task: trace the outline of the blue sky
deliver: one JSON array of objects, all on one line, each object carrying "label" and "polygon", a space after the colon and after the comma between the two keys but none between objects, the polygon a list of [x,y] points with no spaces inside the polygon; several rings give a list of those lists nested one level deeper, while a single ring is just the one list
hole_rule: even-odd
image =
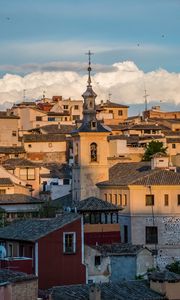
[{"label": "blue sky", "polygon": [[44,64],[56,61],[67,62],[85,62],[87,59],[84,54],[87,50],[91,49],[95,54],[92,61],[96,64],[111,65],[116,62],[128,60],[133,61],[141,69],[146,72],[161,68],[168,70],[170,72],[179,72],[180,68],[180,41],[179,37],[180,21],[180,0],[93,0],[89,1],[85,0],[0,0],[0,39],[1,43],[0,52],[0,74],[5,74],[7,71],[13,73],[13,66],[22,66],[19,73],[27,70],[24,65],[31,64]]}]

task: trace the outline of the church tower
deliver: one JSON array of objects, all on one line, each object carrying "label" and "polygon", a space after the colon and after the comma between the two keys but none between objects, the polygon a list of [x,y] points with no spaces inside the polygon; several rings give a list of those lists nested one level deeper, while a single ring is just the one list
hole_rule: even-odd
[{"label": "church tower", "polygon": [[74,201],[82,200],[88,197],[94,196],[95,197],[99,197],[99,190],[95,184],[102,181],[108,180],[108,162],[107,160],[109,152],[109,147],[107,138],[110,133],[110,129],[105,126],[99,122],[96,118],[96,105],[95,100],[97,96],[95,92],[93,91],[91,83],[91,57],[92,53],[89,51],[88,53],[89,59],[87,88],[82,96],[84,100],[83,109],[83,118],[81,126],[79,128],[72,132],[73,141],[73,145],[74,163],[72,174],[72,193]]}]

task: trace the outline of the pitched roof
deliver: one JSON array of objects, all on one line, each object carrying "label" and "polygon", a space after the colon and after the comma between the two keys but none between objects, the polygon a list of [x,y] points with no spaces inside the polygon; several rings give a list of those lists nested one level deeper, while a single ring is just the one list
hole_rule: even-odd
[{"label": "pitched roof", "polygon": [[81,212],[84,211],[111,211],[109,210],[115,211],[113,210],[117,211],[120,209],[117,206],[111,203],[95,197],[90,197],[86,199],[80,201],[74,202],[73,206],[78,208],[76,209]]},{"label": "pitched roof", "polygon": [[43,203],[45,202],[39,199],[28,195],[22,194],[0,194],[0,205],[3,204],[21,204],[23,203],[28,204],[39,203]]},{"label": "pitched roof", "polygon": [[0,111],[0,119],[20,119],[20,117],[15,115],[12,113],[10,113],[6,111]]},{"label": "pitched roof", "polygon": [[49,163],[44,163],[40,165],[48,169],[49,169],[50,173],[48,174],[41,174],[40,177],[45,178],[50,178],[71,179],[72,177],[72,168],[67,164]]},{"label": "pitched roof", "polygon": [[107,181],[101,182],[96,185],[100,187],[103,186],[112,186],[143,185],[179,185],[180,183],[180,174],[169,170],[159,169],[157,168],[153,170],[151,170],[150,163],[148,162],[141,162],[137,163],[119,163],[110,168],[109,173],[109,180]]},{"label": "pitched roof", "polygon": [[65,213],[55,218],[47,219],[34,219],[18,220],[13,222],[9,225],[3,228],[0,228],[0,239],[16,240],[31,241],[35,241],[60,228],[74,221],[79,219],[81,217],[77,214],[71,213]]},{"label": "pitched roof", "polygon": [[62,135],[56,134],[26,134],[28,135],[23,135],[23,139],[25,143],[28,142],[28,143],[31,142],[57,142],[66,141],[66,136],[61,134]]},{"label": "pitched roof", "polygon": [[[101,283],[99,287],[100,287],[101,291],[101,299],[103,300],[116,299],[123,300],[127,299],[132,300],[138,300],[142,299],[151,300],[157,300],[166,299],[166,297],[150,289],[147,281],[143,280],[136,280],[132,281],[113,282],[109,283]],[[89,290],[91,286],[87,284],[82,285],[59,286],[52,288],[52,300],[75,300],[73,299],[80,300],[89,300]]]},{"label": "pitched roof", "polygon": [[4,168],[5,167],[6,169],[18,167],[36,167],[39,165],[29,160],[21,158],[12,158],[14,159],[9,159],[5,160],[2,164]]},{"label": "pitched roof", "polygon": [[91,125],[91,123],[89,122],[85,123],[87,122],[82,122],[82,125],[78,128],[72,131],[72,133],[81,132],[110,132],[111,130],[111,128],[110,127],[103,124],[98,121],[95,122],[97,123],[96,127],[92,128]]},{"label": "pitched roof", "polygon": [[14,185],[11,179],[9,178],[0,178],[0,187],[5,186],[13,186]]},{"label": "pitched roof", "polygon": [[118,244],[113,244],[95,245],[91,245],[91,248],[93,248],[97,250],[101,253],[107,255],[113,256],[114,255],[124,255],[135,256],[141,251],[144,249],[148,249],[143,247],[143,245],[134,245],[130,244],[116,243]]},{"label": "pitched roof", "polygon": [[6,269],[0,269],[0,284],[5,283],[9,283],[25,281],[34,279],[38,278],[34,275],[29,275],[27,274],[22,272],[14,271]]},{"label": "pitched roof", "polygon": [[129,106],[120,104],[121,103],[115,103],[108,100],[107,101],[107,102],[97,105],[97,111],[98,109],[109,108],[129,108]]},{"label": "pitched roof", "polygon": [[76,126],[74,125],[67,125],[61,124],[59,125],[54,124],[50,125],[47,125],[36,128],[29,130],[30,131],[38,131],[38,132],[40,131],[45,133],[54,134],[70,134],[72,130],[76,128]]},{"label": "pitched roof", "polygon": [[178,274],[171,272],[167,270],[166,270],[159,272],[157,271],[150,274],[149,279],[156,282],[156,281],[161,282],[180,282],[180,274]]},{"label": "pitched roof", "polygon": [[22,146],[18,147],[19,146],[14,147],[6,147],[0,146],[0,153],[3,154],[3,153],[6,154],[12,154],[25,153],[25,151],[24,147],[20,147]]}]

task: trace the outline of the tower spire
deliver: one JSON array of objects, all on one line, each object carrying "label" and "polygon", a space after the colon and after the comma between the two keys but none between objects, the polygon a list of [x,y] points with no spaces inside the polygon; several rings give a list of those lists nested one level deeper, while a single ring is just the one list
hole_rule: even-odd
[{"label": "tower spire", "polygon": [[91,86],[91,70],[92,72],[91,63],[91,56],[95,53],[92,53],[89,49],[88,53],[85,54],[88,55],[88,65],[89,65],[87,69],[88,71],[88,82],[87,80],[88,86]]}]

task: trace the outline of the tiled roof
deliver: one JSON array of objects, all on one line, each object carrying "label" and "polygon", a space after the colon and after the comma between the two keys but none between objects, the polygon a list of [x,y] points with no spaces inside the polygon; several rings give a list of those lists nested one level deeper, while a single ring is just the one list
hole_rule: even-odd
[{"label": "tiled roof", "polygon": [[115,103],[108,100],[108,101],[102,104],[100,104],[96,106],[98,111],[98,109],[107,108],[129,108],[129,106],[120,104],[119,103]]},{"label": "tiled roof", "polygon": [[19,117],[14,115],[12,114],[14,113],[9,113],[5,111],[0,111],[0,119],[19,119]]},{"label": "tiled roof", "polygon": [[143,185],[176,185],[180,184],[180,174],[172,171],[157,168],[153,170],[151,170],[150,163],[148,162],[143,162],[135,163],[131,162],[133,163],[119,163],[110,168],[109,173],[109,181],[106,181],[98,183],[97,186],[101,187],[102,186],[112,186]]},{"label": "tiled roof", "polygon": [[66,137],[65,135],[53,134],[28,134],[23,136],[23,139],[25,143],[28,142],[28,143],[31,142],[57,142],[66,141]]},{"label": "tiled roof", "polygon": [[79,219],[81,217],[77,214],[71,213],[64,213],[64,214],[58,217],[49,219],[32,219],[20,220],[12,222],[11,224],[3,228],[0,228],[0,239],[16,240],[31,241],[35,241],[48,234],[74,221]]},{"label": "tiled roof", "polygon": [[107,244],[101,245],[97,245],[90,246],[93,248],[97,250],[101,253],[103,254],[112,256],[113,255],[136,255],[142,250],[148,248],[145,248],[141,245],[136,245],[128,244],[119,243],[115,244],[111,244],[105,245]]},{"label": "tiled roof", "polygon": [[17,158],[12,158],[14,159],[9,159],[5,160],[2,164],[4,168],[5,167],[6,169],[18,167],[36,167],[39,165],[29,160],[25,159]]},{"label": "tiled roof", "polygon": [[53,124],[51,125],[47,125],[43,126],[30,130],[31,131],[35,131],[52,134],[70,134],[72,130],[76,128],[76,126],[74,125],[62,125],[64,124],[58,125]]},{"label": "tiled roof", "polygon": [[176,274],[167,270],[165,270],[161,272],[154,272],[150,274],[149,279],[155,282],[172,282],[172,283],[176,282],[180,282],[180,275],[178,274]]},{"label": "tiled roof", "polygon": [[90,122],[86,123],[82,122],[82,125],[78,128],[72,131],[72,133],[81,132],[110,132],[111,130],[112,129],[108,126],[106,126],[102,124],[98,121],[97,122],[97,126],[94,128],[92,128]]},{"label": "tiled roof", "polygon": [[[133,300],[157,300],[166,299],[166,297],[150,289],[148,283],[143,280],[136,280],[132,281],[127,281],[107,283],[103,283],[99,286],[101,290],[101,300],[128,300],[126,299]],[[52,288],[52,300],[89,300],[89,293],[90,285],[86,284],[82,285],[76,285],[56,287]]]},{"label": "tiled roof", "polygon": [[34,275],[29,275],[25,273],[14,271],[6,269],[0,269],[0,281],[1,285],[3,283],[7,283],[7,282],[9,283],[25,281],[34,279],[38,278]]},{"label": "tiled roof", "polygon": [[0,178],[0,187],[5,186],[13,186],[13,183],[11,179],[9,178]]},{"label": "tiled roof", "polygon": [[81,212],[84,211],[110,211],[110,210],[114,211],[114,210],[118,211],[120,209],[117,206],[111,203],[95,197],[89,197],[89,198],[79,201],[76,202],[75,201],[73,206],[77,207],[77,210]]},{"label": "tiled roof", "polygon": [[14,154],[25,153],[25,151],[24,147],[17,147],[19,146],[15,147],[6,147],[0,146],[0,153],[3,154]]},{"label": "tiled roof", "polygon": [[45,163],[40,165],[50,170],[50,174],[41,174],[40,176],[43,178],[49,178],[70,179],[72,178],[72,168],[67,164],[49,163]]},{"label": "tiled roof", "polygon": [[39,203],[43,203],[45,202],[41,200],[34,197],[28,196],[30,195],[20,194],[0,194],[0,205],[3,204],[19,204],[24,203],[28,204]]},{"label": "tiled roof", "polygon": [[51,205],[57,207],[57,208],[60,207],[60,208],[67,207],[73,207],[73,205],[72,194],[68,194],[68,195],[63,196],[56,199],[51,202]]}]

